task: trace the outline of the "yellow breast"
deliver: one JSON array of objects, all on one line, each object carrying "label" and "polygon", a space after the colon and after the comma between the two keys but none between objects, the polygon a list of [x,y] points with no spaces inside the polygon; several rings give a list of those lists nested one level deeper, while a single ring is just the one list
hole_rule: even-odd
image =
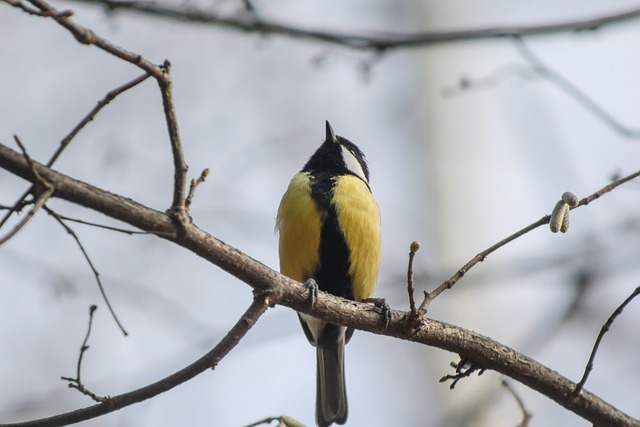
[{"label": "yellow breast", "polygon": [[372,297],[378,277],[380,258],[380,219],[379,208],[368,187],[360,178],[350,175],[337,177],[332,200],[338,216],[338,221],[350,251],[350,273],[353,279],[353,294],[356,301]]},{"label": "yellow breast", "polygon": [[293,177],[278,209],[276,225],[280,235],[279,244],[280,269],[281,273],[295,280],[302,282],[313,276],[319,262],[319,248],[321,227],[323,219],[311,194],[309,173],[299,173]]}]

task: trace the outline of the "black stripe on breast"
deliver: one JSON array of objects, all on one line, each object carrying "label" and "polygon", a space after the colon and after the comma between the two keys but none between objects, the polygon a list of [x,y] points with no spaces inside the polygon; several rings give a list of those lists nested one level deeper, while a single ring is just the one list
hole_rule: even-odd
[{"label": "black stripe on breast", "polygon": [[329,293],[349,299],[354,299],[353,292],[352,279],[349,273],[350,265],[350,254],[346,240],[339,227],[337,215],[335,208],[331,202],[331,195],[335,180],[328,175],[316,174],[312,179],[312,196],[322,211],[327,212],[322,227],[320,241],[320,248],[319,265],[314,277],[320,289]]}]

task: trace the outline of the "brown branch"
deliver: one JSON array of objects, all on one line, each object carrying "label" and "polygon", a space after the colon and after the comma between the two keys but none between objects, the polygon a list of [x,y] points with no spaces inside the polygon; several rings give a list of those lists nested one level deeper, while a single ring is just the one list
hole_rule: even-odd
[{"label": "brown branch", "polygon": [[184,224],[188,219],[185,207],[186,178],[188,167],[185,162],[178,127],[178,123],[173,101],[172,84],[172,80],[170,74],[170,62],[166,60],[162,67],[163,73],[163,78],[157,79],[161,92],[165,116],[174,162],[174,184],[173,201],[170,210],[175,216],[179,223]]},{"label": "brown branch", "polygon": [[598,191],[582,199],[578,202],[577,206],[572,208],[572,210],[578,207],[587,205],[593,201],[599,198],[605,194],[610,192],[617,187],[630,181],[640,176],[640,171],[631,174],[617,179],[612,182]]},{"label": "brown branch", "polygon": [[225,16],[189,5],[184,7],[147,1],[127,0],[73,0],[79,3],[104,5],[108,11],[121,10],[146,14],[169,20],[206,24],[243,32],[282,36],[331,44],[356,49],[378,51],[400,48],[417,48],[436,44],[489,39],[499,39],[596,30],[606,26],[631,20],[640,17],[640,8],[636,7],[622,12],[590,18],[547,24],[539,24],[519,26],[502,26],[462,30],[407,33],[372,32],[368,34],[361,34],[311,29],[280,22],[274,19],[265,19],[255,13],[240,13],[230,16]]},{"label": "brown branch", "polygon": [[[423,318],[418,325],[412,325],[408,320],[411,313],[392,311],[389,325],[382,331],[380,313],[367,304],[350,301],[321,292],[312,308],[308,303],[308,293],[304,285],[286,277],[210,235],[193,224],[187,224],[183,232],[179,232],[179,226],[166,214],[149,208],[129,199],[102,190],[54,171],[36,163],[37,171],[55,187],[55,196],[97,211],[116,219],[174,242],[223,269],[257,290],[273,292],[275,296],[269,304],[276,303],[330,322],[354,328],[440,348],[468,358],[479,368],[498,371],[549,397],[564,407],[591,422],[600,425],[639,427],[640,423],[584,389],[578,396],[573,395],[575,384],[559,374],[530,358],[484,336],[445,323]],[[0,144],[0,167],[31,182],[35,179],[24,158],[18,153]],[[76,420],[92,418],[110,411],[102,404],[95,407],[81,409],[66,416]]]},{"label": "brown branch", "polygon": [[616,318],[622,313],[624,309],[634,298],[640,294],[640,285],[632,293],[611,315],[602,327],[595,342],[587,364],[586,364],[583,376],[574,389],[574,394],[579,394],[583,388],[594,365],[594,360],[601,342],[604,336],[609,330]]},{"label": "brown branch", "polygon": [[[484,261],[487,256],[514,240],[535,229],[550,222],[551,215],[546,215],[537,221],[527,226],[477,254],[446,281],[441,284],[430,293],[425,293],[425,297],[418,310],[424,315],[427,311],[428,307],[433,300],[443,292],[451,288],[473,267],[477,264]],[[586,205],[592,201],[611,191],[617,187],[627,182],[640,176],[640,170],[634,173],[615,181],[592,194],[582,199],[575,205],[570,207],[570,210]]]},{"label": "brown branch", "polygon": [[413,275],[413,263],[415,255],[420,248],[420,244],[416,241],[413,241],[410,246],[409,258],[407,272],[407,286],[409,301],[410,311],[414,317],[418,315],[416,308],[414,296]]},{"label": "brown branch", "polygon": [[102,402],[95,405],[50,417],[20,423],[2,424],[1,427],[50,427],[65,426],[101,416],[154,397],[171,389],[191,379],[209,369],[216,366],[240,341],[270,306],[278,302],[273,293],[258,293],[249,307],[237,322],[212,350],[188,366],[156,382],[143,387],[136,390],[107,398]]}]

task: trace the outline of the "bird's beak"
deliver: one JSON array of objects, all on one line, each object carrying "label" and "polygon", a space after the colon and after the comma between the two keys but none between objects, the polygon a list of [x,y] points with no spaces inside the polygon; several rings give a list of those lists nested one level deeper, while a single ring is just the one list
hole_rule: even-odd
[{"label": "bird's beak", "polygon": [[326,124],[326,132],[325,141],[330,141],[334,143],[337,142],[336,136],[334,131],[327,119]]}]

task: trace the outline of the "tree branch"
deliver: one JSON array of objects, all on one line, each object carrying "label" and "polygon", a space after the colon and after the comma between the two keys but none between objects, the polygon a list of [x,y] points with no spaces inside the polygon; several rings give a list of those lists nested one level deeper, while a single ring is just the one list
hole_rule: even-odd
[{"label": "tree branch", "polygon": [[271,19],[265,19],[253,12],[247,14],[247,10],[232,16],[225,16],[193,6],[176,6],[148,1],[126,0],[71,0],[79,3],[103,5],[110,11],[119,10],[141,13],[171,20],[204,24],[245,32],[269,35],[278,35],[292,38],[316,41],[355,49],[379,51],[401,48],[417,48],[437,44],[497,38],[508,38],[585,31],[593,31],[606,26],[631,20],[640,17],[640,8],[636,7],[622,12],[591,18],[554,23],[517,26],[500,26],[465,30],[418,32],[405,34],[384,32],[372,32],[368,34],[347,33],[339,31],[326,31],[301,27]]},{"label": "tree branch", "polygon": [[[307,290],[303,285],[280,274],[234,248],[215,238],[191,223],[187,224],[183,231],[166,214],[149,208],[129,199],[104,191],[85,183],[73,179],[34,162],[37,172],[55,187],[54,196],[92,209],[176,243],[223,269],[257,290],[271,292],[272,301],[330,322],[440,348],[461,355],[480,368],[494,370],[510,377],[547,396],[569,410],[598,425],[623,426],[640,426],[640,422],[630,417],[588,391],[584,390],[577,396],[573,394],[575,384],[559,374],[530,358],[479,334],[434,320],[422,319],[420,323],[411,322],[410,312],[393,311],[388,325],[385,330],[383,316],[368,304],[350,301],[320,292],[316,304],[309,308]],[[0,144],[0,167],[33,183],[36,179],[22,155]]]},{"label": "tree branch", "polygon": [[[441,284],[430,293],[425,293],[425,297],[418,310],[424,315],[427,311],[428,307],[433,300],[443,292],[451,288],[473,267],[477,264],[484,261],[487,256],[514,240],[531,231],[541,226],[549,223],[551,216],[545,215],[537,221],[516,232],[479,253],[475,256],[463,266],[446,281]],[[621,185],[640,176],[640,170],[634,173],[619,179],[607,185],[596,192],[582,199],[575,204],[569,206],[569,210],[575,209],[581,206],[585,206],[594,200],[611,191]]]},{"label": "tree branch", "polygon": [[601,342],[604,336],[609,330],[615,320],[623,311],[626,306],[636,297],[640,294],[640,285],[632,293],[624,302],[617,307],[602,327],[598,335],[587,363],[585,367],[584,373],[581,379],[576,386],[574,393],[579,394],[586,383],[589,375],[593,368],[595,357]]}]

